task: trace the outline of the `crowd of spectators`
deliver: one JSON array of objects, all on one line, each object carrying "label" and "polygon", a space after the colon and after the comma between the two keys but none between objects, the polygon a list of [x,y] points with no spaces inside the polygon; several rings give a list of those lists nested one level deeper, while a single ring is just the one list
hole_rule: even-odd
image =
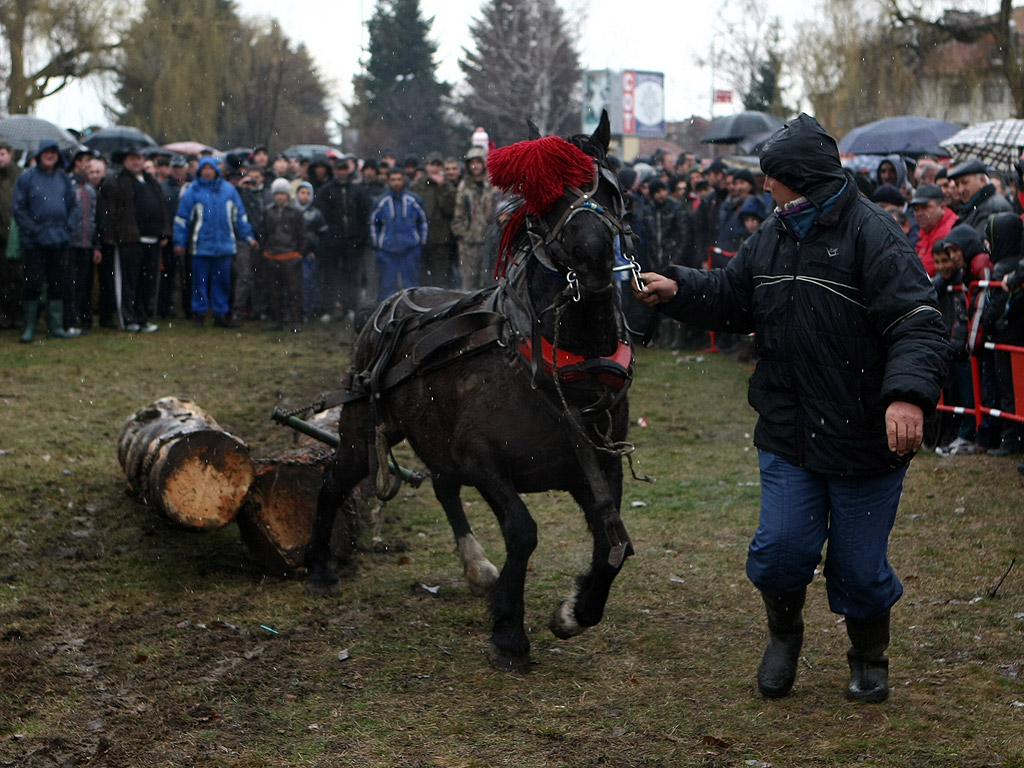
[{"label": "crowd of spectators", "polygon": [[389,149],[364,159],[338,153],[271,157],[263,146],[245,154],[186,156],[156,148],[127,147],[108,158],[84,148],[65,154],[46,141],[26,157],[24,171],[15,163],[11,147],[0,144],[0,238],[9,263],[19,263],[23,342],[32,343],[41,315],[51,338],[74,338],[96,326],[134,333],[156,333],[161,321],[182,318],[194,324],[233,328],[251,321],[263,322],[267,330],[297,333],[308,320],[352,322],[356,313],[404,287],[481,288],[492,276],[496,255],[494,220],[498,194],[486,177],[486,147],[472,146],[464,157],[406,156],[402,161]]}]

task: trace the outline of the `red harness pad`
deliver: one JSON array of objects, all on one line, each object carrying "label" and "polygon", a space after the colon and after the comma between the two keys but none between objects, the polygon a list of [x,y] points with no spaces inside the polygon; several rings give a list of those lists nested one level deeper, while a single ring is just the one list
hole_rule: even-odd
[{"label": "red harness pad", "polygon": [[[620,389],[627,385],[630,379],[633,360],[632,346],[620,340],[614,354],[609,356],[587,359],[581,355],[560,349],[557,352],[557,368],[560,380],[564,383],[580,382],[592,378],[604,385],[614,389]],[[555,366],[552,344],[545,338],[541,338],[543,371],[546,376],[553,377]],[[526,338],[521,344],[519,350],[525,360],[532,361],[532,341]]]}]

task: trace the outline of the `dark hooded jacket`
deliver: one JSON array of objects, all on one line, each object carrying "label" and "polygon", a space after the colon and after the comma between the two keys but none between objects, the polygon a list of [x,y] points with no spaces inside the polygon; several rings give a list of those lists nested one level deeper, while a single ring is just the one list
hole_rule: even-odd
[{"label": "dark hooded jacket", "polygon": [[776,132],[762,151],[762,171],[807,198],[769,216],[725,268],[707,271],[673,267],[664,271],[680,284],[675,299],[659,307],[673,318],[712,329],[755,334],[758,363],[750,383],[748,399],[759,415],[754,444],[810,470],[839,475],[878,473],[899,467],[910,461],[888,449],[884,416],[889,403],[907,400],[930,414],[937,402],[950,351],[933,289],[917,257],[891,216],[861,196],[853,177],[842,169],[835,142],[812,117],[801,115]]},{"label": "dark hooded jacket", "polygon": [[[1002,344],[1024,345],[1024,298],[1019,289],[1011,292],[1000,289],[991,289],[982,316],[983,326],[994,342]],[[994,263],[991,276],[993,281],[1002,281],[1004,277],[1018,272],[1024,264],[1022,260],[1022,232],[1024,228],[1020,216],[1014,213],[1002,213],[989,217],[987,235],[991,250],[991,258]]]},{"label": "dark hooded jacket", "polygon": [[[42,247],[53,247],[66,246],[79,213],[77,197],[74,193],[72,181],[62,168],[59,159],[57,166],[49,173],[36,165],[21,173],[15,182],[12,207],[13,217],[17,222],[21,235],[23,247],[27,250]],[[60,151],[56,142],[44,140],[40,142],[36,157],[49,149]]]}]

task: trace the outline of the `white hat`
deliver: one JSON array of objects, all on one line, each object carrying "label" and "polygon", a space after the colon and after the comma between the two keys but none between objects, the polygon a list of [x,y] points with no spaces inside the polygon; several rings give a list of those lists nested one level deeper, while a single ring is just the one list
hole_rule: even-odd
[{"label": "white hat", "polygon": [[289,181],[284,178],[278,178],[273,181],[271,188],[272,194],[284,193],[290,196],[291,192],[291,187]]}]

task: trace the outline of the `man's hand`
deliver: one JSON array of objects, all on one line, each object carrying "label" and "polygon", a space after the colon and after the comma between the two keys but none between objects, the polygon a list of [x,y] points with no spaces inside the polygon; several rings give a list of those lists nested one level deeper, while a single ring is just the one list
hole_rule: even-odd
[{"label": "man's hand", "polygon": [[923,437],[923,413],[920,407],[904,401],[894,401],[888,406],[885,416],[886,429],[889,449],[902,456],[917,450],[921,446]]},{"label": "man's hand", "polygon": [[632,288],[635,298],[651,308],[658,304],[670,301],[678,293],[678,285],[675,280],[656,273],[649,272],[640,274],[641,281],[644,286],[643,291],[638,291],[634,284]]}]

